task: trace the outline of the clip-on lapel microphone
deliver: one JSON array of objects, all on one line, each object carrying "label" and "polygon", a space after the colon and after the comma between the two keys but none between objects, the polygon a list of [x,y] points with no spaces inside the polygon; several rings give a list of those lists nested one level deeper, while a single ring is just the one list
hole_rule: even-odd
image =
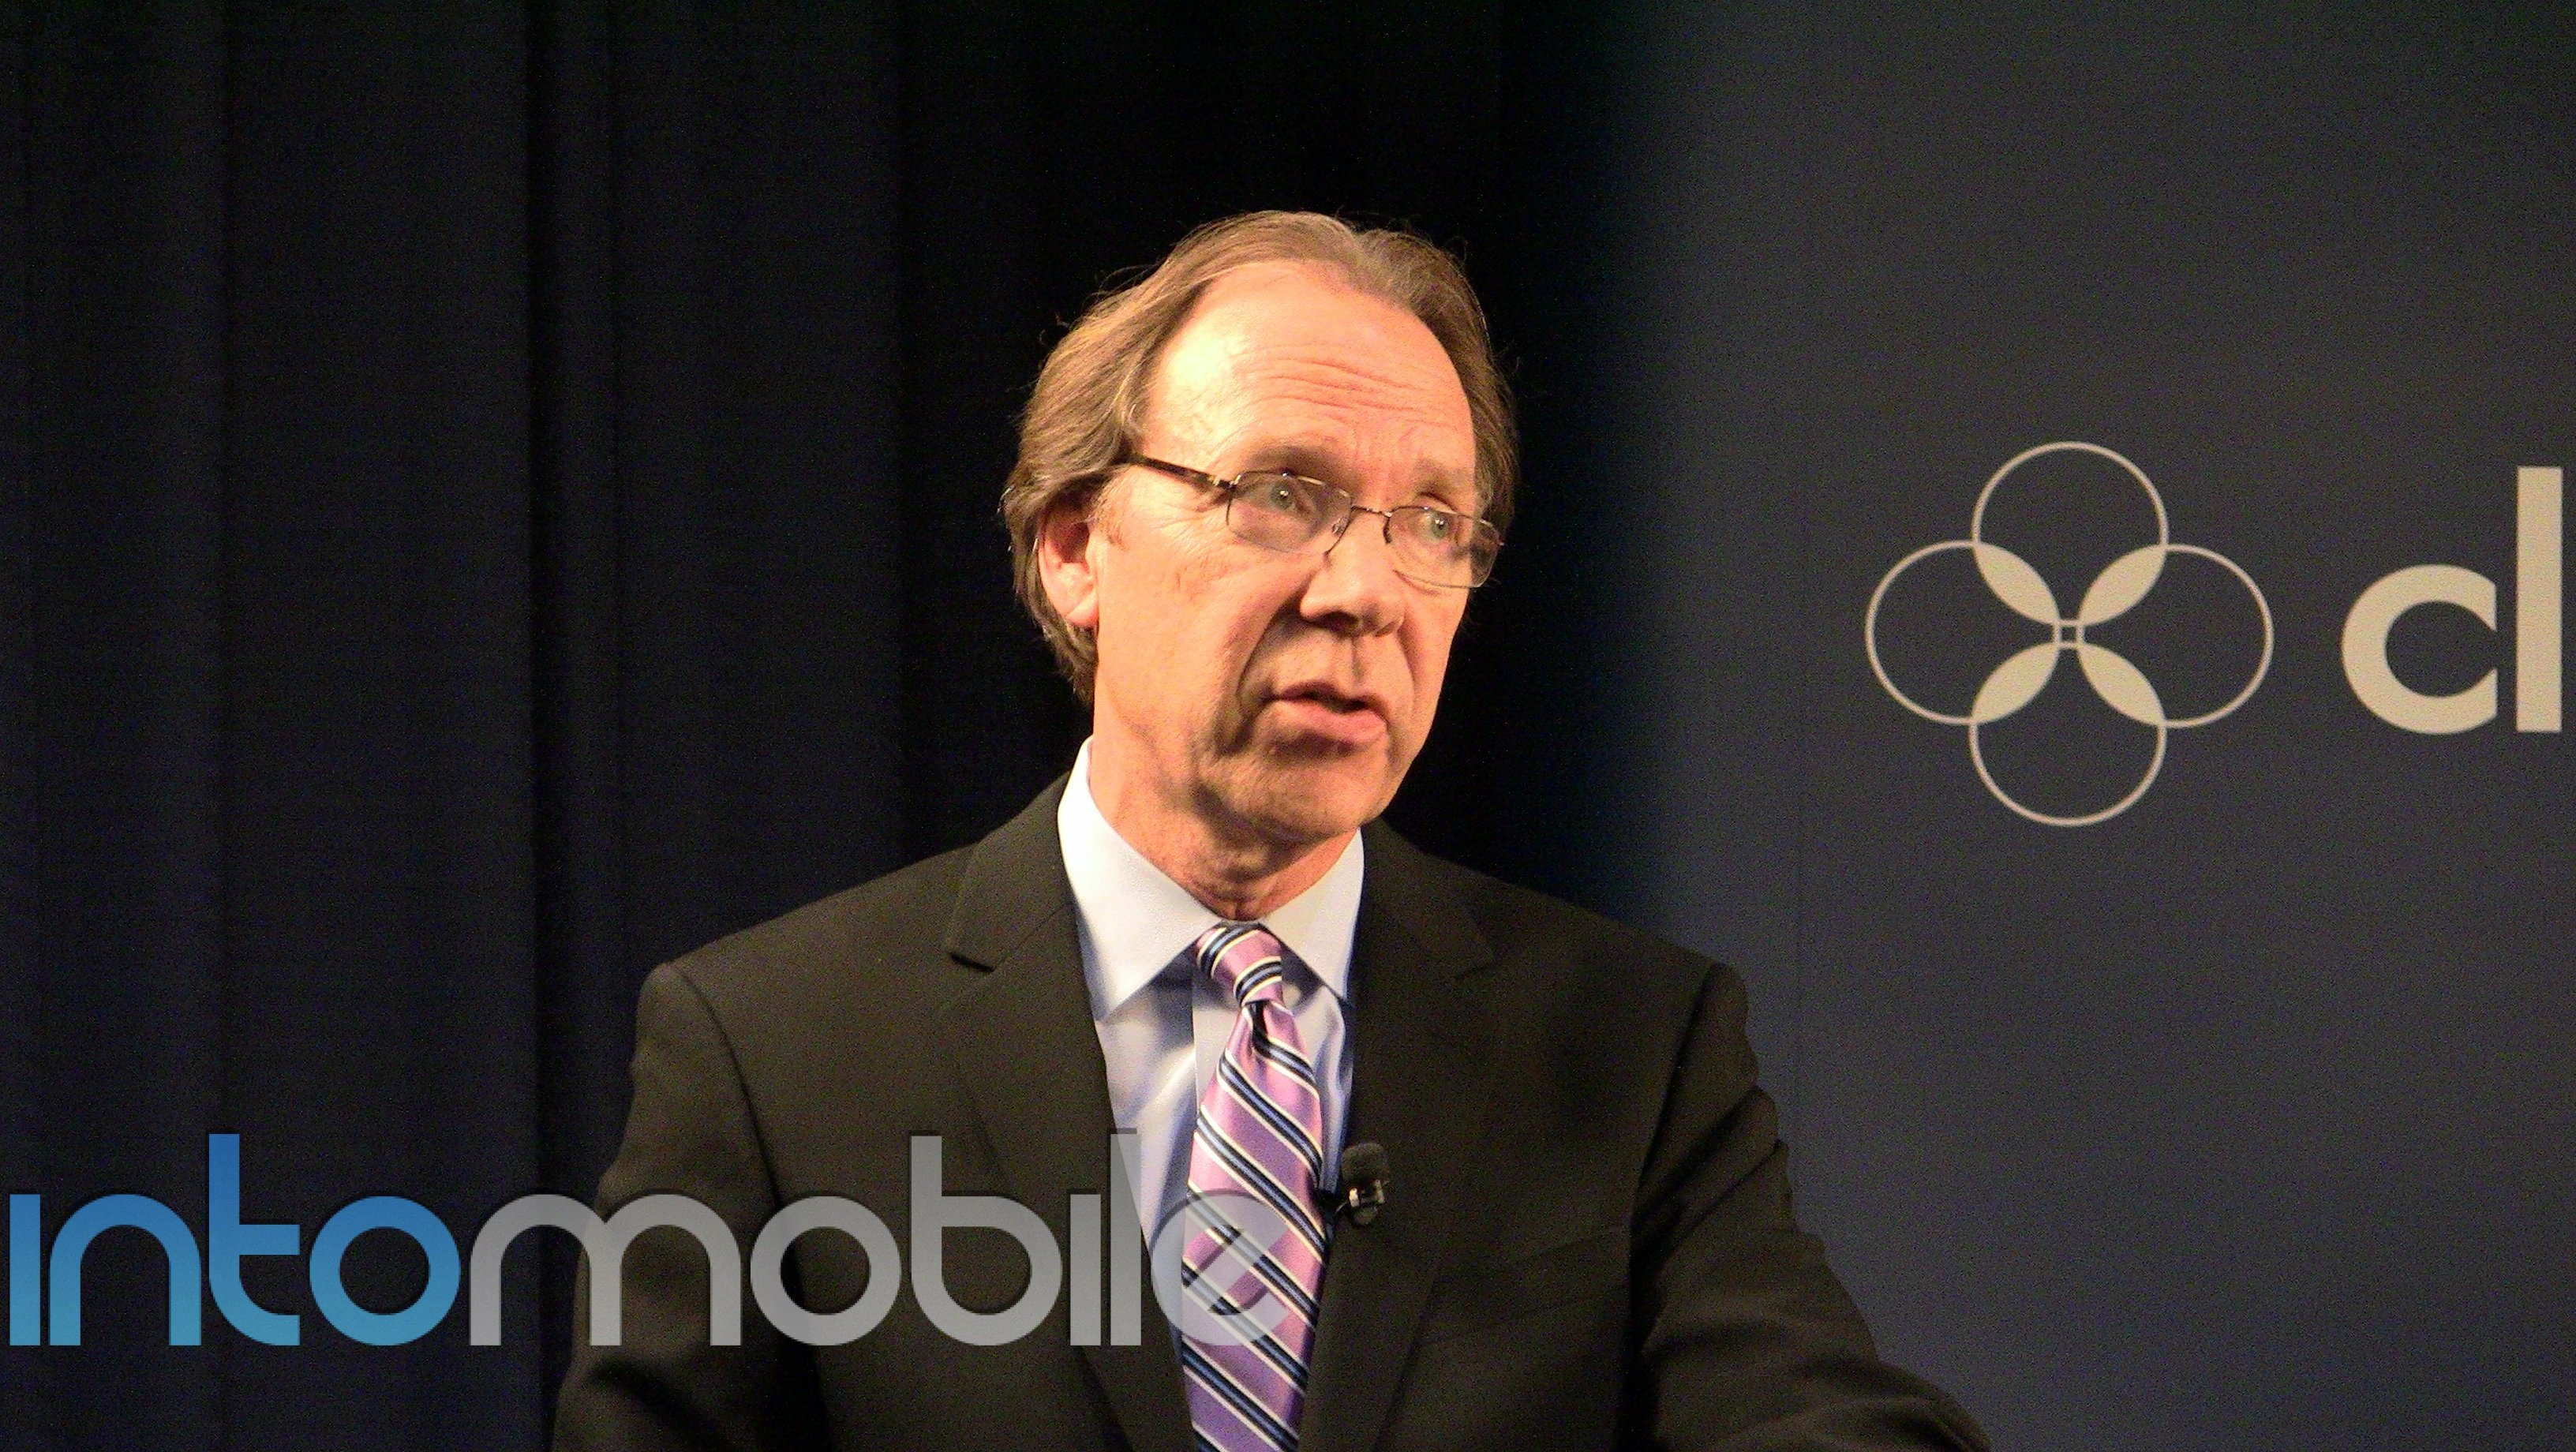
[{"label": "clip-on lapel microphone", "polygon": [[1331,1212],[1337,1216],[1346,1216],[1355,1224],[1364,1226],[1373,1222],[1385,1205],[1387,1184],[1390,1178],[1388,1154],[1383,1146],[1373,1141],[1348,1145],[1339,1156],[1339,1193]]}]

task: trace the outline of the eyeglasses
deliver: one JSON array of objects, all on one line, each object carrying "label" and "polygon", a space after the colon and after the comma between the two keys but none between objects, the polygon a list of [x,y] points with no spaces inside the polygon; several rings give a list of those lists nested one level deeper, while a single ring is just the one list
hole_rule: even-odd
[{"label": "eyeglasses", "polygon": [[1285,471],[1254,470],[1229,478],[1130,453],[1121,462],[1222,492],[1227,496],[1225,515],[1229,530],[1246,541],[1285,554],[1327,555],[1341,540],[1356,513],[1379,515],[1395,572],[1414,582],[1441,588],[1472,589],[1488,580],[1503,540],[1494,525],[1473,515],[1426,505],[1404,505],[1387,511],[1360,505],[1350,492],[1327,482]]}]

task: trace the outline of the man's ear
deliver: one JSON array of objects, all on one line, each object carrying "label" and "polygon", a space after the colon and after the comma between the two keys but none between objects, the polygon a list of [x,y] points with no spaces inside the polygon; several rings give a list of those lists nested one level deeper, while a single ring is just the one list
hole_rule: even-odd
[{"label": "man's ear", "polygon": [[1096,630],[1099,617],[1098,553],[1109,543],[1098,516],[1112,505],[1104,494],[1094,493],[1083,499],[1066,501],[1051,508],[1041,521],[1035,545],[1041,579],[1049,601],[1067,624],[1081,630]]}]

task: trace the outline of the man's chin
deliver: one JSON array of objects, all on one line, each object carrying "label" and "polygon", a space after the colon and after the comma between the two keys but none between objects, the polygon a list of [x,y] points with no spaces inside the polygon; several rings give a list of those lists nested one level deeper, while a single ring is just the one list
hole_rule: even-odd
[{"label": "man's chin", "polygon": [[1318,843],[1348,833],[1378,815],[1392,796],[1394,783],[1382,750],[1291,750],[1268,753],[1232,795],[1234,811],[1264,836],[1285,843]]}]

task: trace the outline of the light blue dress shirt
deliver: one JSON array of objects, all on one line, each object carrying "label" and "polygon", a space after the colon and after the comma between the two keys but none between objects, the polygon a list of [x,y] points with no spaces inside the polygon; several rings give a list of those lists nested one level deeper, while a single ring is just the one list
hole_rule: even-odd
[{"label": "light blue dress shirt", "polygon": [[[1075,904],[1090,1007],[1104,1055],[1110,1104],[1116,1126],[1139,1134],[1137,1202],[1147,1237],[1187,1194],[1188,1153],[1197,1105],[1222,1056],[1239,1011],[1206,974],[1193,973],[1187,950],[1220,919],[1119,836],[1100,811],[1087,785],[1088,742],[1084,743],[1057,811],[1060,845]],[[1351,950],[1364,873],[1363,845],[1355,834],[1333,866],[1301,895],[1261,920],[1305,971],[1290,971],[1287,1001],[1322,1089],[1327,1175],[1338,1162],[1353,1072],[1347,1023]]]}]

